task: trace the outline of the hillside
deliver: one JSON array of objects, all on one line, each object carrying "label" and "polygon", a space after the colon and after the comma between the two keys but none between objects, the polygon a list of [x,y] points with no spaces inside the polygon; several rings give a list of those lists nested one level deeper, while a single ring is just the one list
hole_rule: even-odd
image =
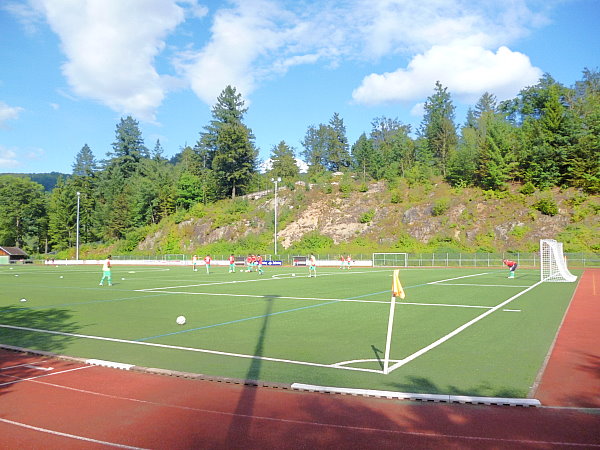
[{"label": "hillside", "polygon": [[[371,184],[364,192],[335,183],[307,187],[302,183],[278,190],[278,232],[279,252],[361,249],[366,252],[399,249],[406,251],[453,249],[464,251],[535,251],[541,238],[553,238],[565,242],[565,251],[600,251],[600,233],[598,217],[600,204],[598,196],[587,196],[573,189],[540,191],[524,194],[520,185],[513,185],[507,191],[499,192],[468,188],[455,189],[442,182],[426,186],[388,186],[383,182]],[[272,249],[274,197],[271,190],[207,206],[197,205],[185,214],[181,213],[153,228],[139,240],[134,252],[152,253],[253,251],[270,253]]]}]

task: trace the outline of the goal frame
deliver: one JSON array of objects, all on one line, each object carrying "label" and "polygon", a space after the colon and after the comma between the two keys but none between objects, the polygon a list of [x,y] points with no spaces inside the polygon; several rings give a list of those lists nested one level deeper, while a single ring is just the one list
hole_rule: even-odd
[{"label": "goal frame", "polygon": [[542,239],[540,242],[540,277],[542,282],[573,282],[577,280],[577,276],[571,274],[567,267],[563,250],[563,243],[552,239]]},{"label": "goal frame", "polygon": [[408,267],[408,253],[398,252],[400,253],[372,253],[372,267]]}]

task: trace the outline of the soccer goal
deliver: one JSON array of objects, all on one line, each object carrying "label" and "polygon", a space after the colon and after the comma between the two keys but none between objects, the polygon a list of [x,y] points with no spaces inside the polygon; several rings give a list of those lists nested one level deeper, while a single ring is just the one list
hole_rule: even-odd
[{"label": "soccer goal", "polygon": [[372,258],[373,263],[373,267],[408,267],[408,253],[373,253]]},{"label": "soccer goal", "polygon": [[576,281],[577,277],[569,272],[563,252],[563,243],[550,239],[542,239],[540,243],[541,277],[541,281],[554,282],[572,282]]}]

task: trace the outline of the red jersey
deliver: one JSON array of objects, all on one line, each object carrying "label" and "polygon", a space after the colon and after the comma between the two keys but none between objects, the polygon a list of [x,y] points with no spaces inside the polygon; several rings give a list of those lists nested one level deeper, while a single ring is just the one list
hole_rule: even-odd
[{"label": "red jersey", "polygon": [[233,255],[229,257],[229,262],[230,264],[234,264],[235,262],[235,258]]},{"label": "red jersey", "polygon": [[257,263],[260,265],[262,265],[263,261],[262,256],[259,255],[257,258]]},{"label": "red jersey", "polygon": [[204,259],[204,261],[206,265],[210,265],[211,263],[211,259],[212,261],[211,257],[207,255]]}]

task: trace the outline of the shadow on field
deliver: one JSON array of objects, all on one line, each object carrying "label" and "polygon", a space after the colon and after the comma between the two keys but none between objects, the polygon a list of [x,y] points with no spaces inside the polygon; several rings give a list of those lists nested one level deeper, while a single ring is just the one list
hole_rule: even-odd
[{"label": "shadow on field", "polygon": [[[41,350],[60,354],[74,337],[70,336],[34,331],[28,329],[44,330],[65,333],[76,333],[80,327],[72,319],[71,311],[54,308],[37,310],[21,307],[7,306],[9,307],[0,307],[0,343],[23,348]],[[8,380],[4,377],[0,377],[0,394],[5,393],[13,384],[6,384]],[[19,377],[28,377],[27,368],[19,371]],[[3,360],[3,367],[8,367],[9,363]],[[15,353],[15,359],[18,359],[18,353]],[[40,375],[38,371],[34,371],[36,375]]]},{"label": "shadow on field", "polygon": [[473,396],[492,397],[515,398],[523,398],[523,393],[509,388],[495,387],[490,384],[484,384],[466,389],[461,389],[453,385],[443,386],[439,386],[425,377],[409,376],[406,383],[391,383],[391,389],[395,391],[410,393],[443,394]]},{"label": "shadow on field", "polygon": [[250,364],[245,377],[247,381],[241,394],[230,427],[230,432],[227,440],[231,448],[235,448],[239,443],[239,435],[248,435],[252,423],[252,419],[257,391],[257,386],[260,375],[262,362],[262,358],[264,351],[264,345],[270,318],[273,308],[273,300],[279,296],[264,296],[265,303],[265,310],[263,314],[263,319],[253,354],[255,357],[250,360]]}]

